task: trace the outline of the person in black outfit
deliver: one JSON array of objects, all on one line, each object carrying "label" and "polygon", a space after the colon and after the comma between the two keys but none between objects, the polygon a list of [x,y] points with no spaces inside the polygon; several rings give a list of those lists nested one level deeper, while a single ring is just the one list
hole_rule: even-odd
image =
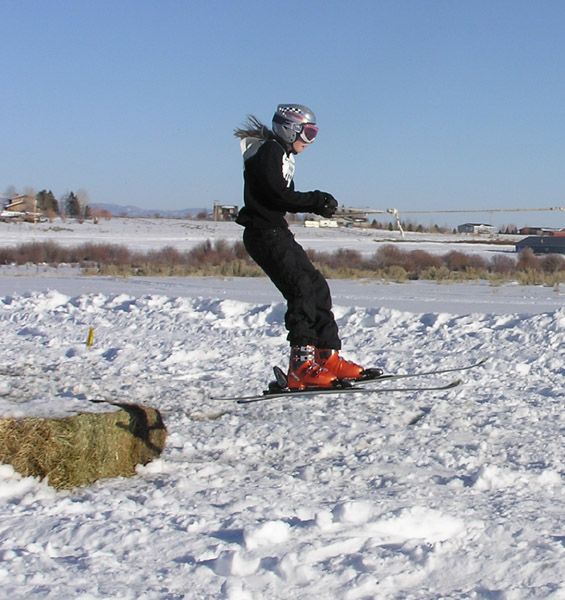
[{"label": "person in black outfit", "polygon": [[339,205],[331,194],[322,191],[298,192],[294,188],[295,155],[300,154],[314,141],[318,131],[315,114],[307,106],[296,104],[281,104],[276,108],[271,130],[254,117],[249,115],[246,126],[235,130],[234,135],[239,138],[244,162],[244,205],[235,221],[244,227],[243,239],[246,250],[272,281],[287,301],[285,323],[291,348],[288,375],[288,386],[293,389],[333,387],[338,380],[355,380],[363,377],[363,368],[339,355],[341,343],[332,309],[331,293],[324,277],[313,265],[301,245],[296,242],[285,218],[285,212],[298,213],[311,212],[330,219]]}]

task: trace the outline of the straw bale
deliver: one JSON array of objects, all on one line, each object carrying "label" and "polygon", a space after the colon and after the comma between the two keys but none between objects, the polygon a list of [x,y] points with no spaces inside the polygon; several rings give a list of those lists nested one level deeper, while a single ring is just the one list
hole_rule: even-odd
[{"label": "straw bale", "polygon": [[153,408],[132,404],[116,403],[117,410],[94,413],[84,413],[62,418],[50,418],[28,417],[19,419],[13,418],[0,418],[0,463],[11,464],[21,475],[48,478],[49,484],[58,489],[66,489],[89,484],[103,478],[134,475],[136,464],[146,464],[160,455],[165,445],[167,432],[159,411]]}]

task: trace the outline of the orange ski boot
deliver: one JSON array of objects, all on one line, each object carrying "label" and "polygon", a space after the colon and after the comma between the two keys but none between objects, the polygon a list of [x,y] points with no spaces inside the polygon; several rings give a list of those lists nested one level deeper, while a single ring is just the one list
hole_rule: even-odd
[{"label": "orange ski boot", "polygon": [[363,378],[364,372],[364,368],[354,362],[346,360],[340,356],[338,351],[333,349],[318,349],[317,347],[315,357],[316,362],[335,376],[339,380],[359,380]]},{"label": "orange ski boot", "polygon": [[307,388],[333,388],[338,382],[335,374],[322,367],[316,362],[315,357],[316,350],[314,346],[295,346],[291,347],[291,351],[287,378],[289,390],[301,390]]}]

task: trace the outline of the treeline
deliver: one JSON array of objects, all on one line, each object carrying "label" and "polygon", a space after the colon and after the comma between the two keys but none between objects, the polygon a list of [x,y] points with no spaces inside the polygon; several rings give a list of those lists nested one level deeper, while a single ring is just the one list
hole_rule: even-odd
[{"label": "treeline", "polygon": [[[441,226],[437,224],[424,225],[410,220],[400,220],[400,227],[407,232],[426,233],[449,234],[453,233],[453,234],[457,233],[457,229],[446,225]],[[397,230],[397,226],[391,221],[385,222],[373,219],[370,224],[370,228],[375,229],[393,231]]]},{"label": "treeline", "polygon": [[[458,234],[458,228],[445,225],[432,224],[426,225],[410,220],[400,220],[400,227],[406,232],[444,234]],[[372,229],[394,231],[398,229],[396,225],[392,221],[384,222],[373,218],[368,227]],[[499,234],[506,235],[517,235],[519,232],[517,225],[510,224],[500,226],[497,230]]]},{"label": "treeline", "polygon": [[51,190],[42,190],[35,195],[37,210],[48,216],[60,216],[81,219],[88,219],[92,217],[88,199],[83,196],[71,191],[64,195],[60,201],[57,200]]},{"label": "treeline", "polygon": [[[386,244],[368,257],[352,249],[339,249],[333,252],[308,251],[312,260],[325,275],[331,278],[366,278],[399,281],[415,280],[460,281],[468,280],[515,281],[526,284],[558,285],[565,282],[565,258],[556,254],[536,256],[529,248],[514,257],[506,254],[498,254],[489,259],[477,254],[467,254],[454,250],[439,256],[422,250],[403,250],[396,245]],[[180,276],[196,275],[225,276],[262,276],[263,272],[249,257],[241,242],[229,243],[223,240],[204,242],[184,252],[171,247],[143,252],[131,250],[124,245],[87,243],[68,248],[51,241],[25,243],[12,248],[0,248],[0,265],[46,264],[57,266],[64,263],[78,265],[88,274],[127,276],[133,275]]]},{"label": "treeline", "polygon": [[92,209],[87,192],[82,190],[68,192],[57,199],[51,190],[44,189],[36,193],[30,188],[20,194],[14,189],[10,189],[6,192],[5,206],[14,205],[14,210],[34,214],[39,214],[52,220],[57,217],[64,218],[73,218],[80,221],[99,218],[112,218],[110,211]]}]

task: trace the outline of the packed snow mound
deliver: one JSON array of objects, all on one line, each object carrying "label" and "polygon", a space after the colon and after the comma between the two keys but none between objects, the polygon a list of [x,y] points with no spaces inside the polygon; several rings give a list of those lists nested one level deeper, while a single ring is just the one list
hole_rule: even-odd
[{"label": "packed snow mound", "polygon": [[[0,580],[6,597],[70,597],[107,598],[343,598],[349,600],[372,598],[559,598],[565,594],[563,533],[563,430],[565,309],[536,314],[452,314],[437,312],[410,313],[388,308],[335,307],[346,357],[391,372],[454,366],[489,358],[484,366],[465,373],[463,385],[448,392],[281,400],[244,407],[212,398],[260,391],[269,379],[272,364],[286,365],[287,350],[283,303],[249,303],[228,299],[97,293],[72,296],[53,291],[1,297],[0,410],[4,416],[69,414],[95,399],[109,398],[148,404],[161,410],[169,431],[168,445],[160,459],[138,470],[138,478],[105,482],[73,493],[56,493],[46,483],[20,476],[7,466],[0,466]],[[85,346],[89,329],[94,328],[94,346]]]}]

